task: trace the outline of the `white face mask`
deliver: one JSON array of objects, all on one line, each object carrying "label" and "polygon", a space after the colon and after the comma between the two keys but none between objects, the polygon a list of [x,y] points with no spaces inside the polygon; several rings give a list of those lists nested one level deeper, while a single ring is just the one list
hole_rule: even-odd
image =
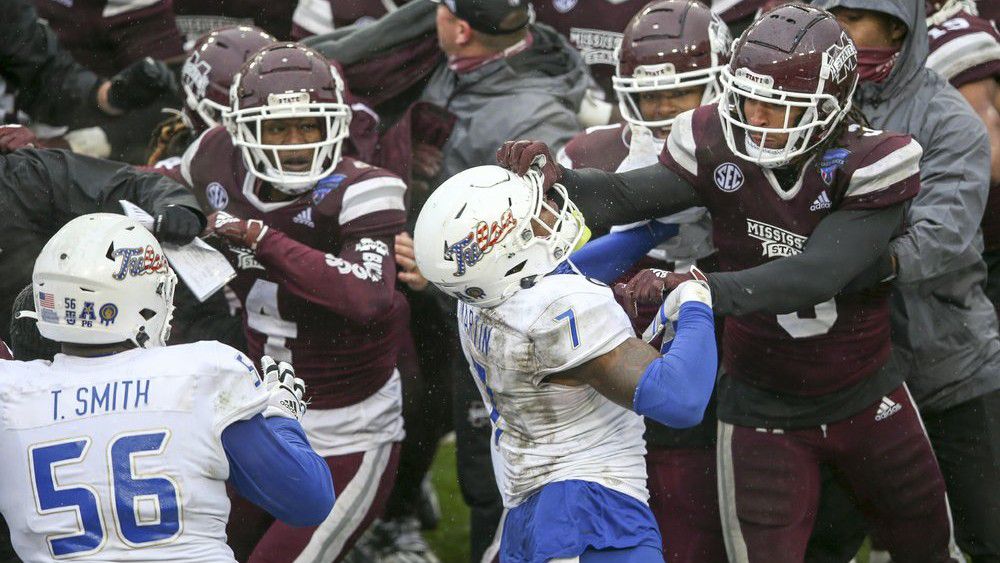
[{"label": "white face mask", "polygon": [[[310,172],[281,172],[276,168],[269,165],[265,167],[266,172],[269,176],[282,178],[281,181],[272,180],[270,183],[278,190],[286,194],[293,195],[299,195],[313,189],[317,182],[314,177]],[[298,177],[302,178],[300,181]]]},{"label": "white face mask", "polygon": [[[744,135],[746,152],[759,166],[770,169],[779,168],[789,163],[787,162],[774,162],[774,160],[784,157],[786,153],[785,147],[774,149],[760,146],[754,142],[750,135]],[[794,141],[800,133],[796,132],[790,134],[786,146]]]}]

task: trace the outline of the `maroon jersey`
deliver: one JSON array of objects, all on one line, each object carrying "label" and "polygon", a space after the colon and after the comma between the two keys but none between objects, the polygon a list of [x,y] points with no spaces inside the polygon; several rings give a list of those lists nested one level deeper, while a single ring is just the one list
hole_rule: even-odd
[{"label": "maroon jersey", "polygon": [[559,152],[557,158],[560,164],[566,168],[574,169],[583,168],[594,168],[609,172],[616,172],[629,153],[629,139],[632,130],[623,123],[591,127],[573,137]]},{"label": "maroon jersey", "polygon": [[156,173],[171,178],[179,183],[186,184],[187,180],[183,176],[181,172],[181,165],[182,161],[180,157],[171,157],[158,161],[153,165],[147,165],[135,166],[134,168],[143,172],[149,172]]},{"label": "maroon jersey", "polygon": [[532,3],[536,13],[537,20],[554,28],[567,38],[571,44],[581,52],[585,63],[589,66],[592,74],[605,93],[608,102],[616,99],[611,83],[617,62],[615,51],[622,40],[622,33],[632,17],[650,1],[647,0],[541,0]]},{"label": "maroon jersey", "polygon": [[300,0],[293,15],[292,39],[299,40],[306,37],[328,33],[338,28],[354,24],[362,25],[373,22],[388,13],[388,7],[398,7],[404,4],[409,0],[355,0],[348,2],[329,0]]},{"label": "maroon jersey", "polygon": [[162,60],[183,56],[183,38],[175,23],[172,8],[172,0],[157,0],[153,2],[137,0],[75,0],[71,2],[56,0],[35,0],[39,15],[46,20],[58,36],[60,42],[78,62],[102,76],[112,76],[130,64],[147,56]]},{"label": "maroon jersey", "polygon": [[1000,78],[1000,35],[990,21],[959,11],[955,16],[928,29],[930,53],[925,64],[946,78],[956,88],[986,78]]},{"label": "maroon jersey", "polygon": [[263,29],[280,40],[287,40],[290,36],[292,14],[296,5],[296,0],[173,0],[173,12],[178,15],[177,21],[190,42],[213,30],[232,25],[254,25]]},{"label": "maroon jersey", "polygon": [[[1000,36],[992,22],[969,14],[963,11],[938,25],[929,28],[930,53],[926,65],[946,78],[956,88],[985,79],[1000,79]],[[1000,184],[991,187],[981,224],[986,250],[1000,250]]]},{"label": "maroon jersey", "polygon": [[[724,139],[716,103],[680,115],[675,121],[660,161],[693,186],[713,217],[713,238],[718,251],[719,271],[740,271],[801,252],[812,232],[823,218],[836,210],[885,208],[914,197],[919,189],[919,161],[923,150],[909,136],[853,127],[830,148],[804,165],[800,178],[788,192],[781,190],[770,171],[741,159],[730,151]],[[807,310],[779,315],[760,313],[726,317],[723,345],[723,360],[726,373],[756,387],[803,396],[819,396],[849,387],[874,373],[888,360],[890,349],[890,327],[887,295],[868,292],[841,295]]]},{"label": "maroon jersey", "polygon": [[224,249],[238,272],[230,286],[244,304],[244,322],[250,355],[256,359],[265,354],[294,363],[298,375],[307,381],[315,409],[337,408],[357,403],[382,387],[394,371],[399,344],[408,326],[408,307],[404,296],[395,289],[394,237],[405,225],[405,183],[391,173],[345,157],[330,176],[320,181],[314,189],[289,202],[265,203],[256,195],[271,187],[247,172],[240,152],[222,126],[208,131],[186,151],[181,169],[205,210],[221,210],[243,219],[260,219],[270,227],[255,251],[233,246]]}]

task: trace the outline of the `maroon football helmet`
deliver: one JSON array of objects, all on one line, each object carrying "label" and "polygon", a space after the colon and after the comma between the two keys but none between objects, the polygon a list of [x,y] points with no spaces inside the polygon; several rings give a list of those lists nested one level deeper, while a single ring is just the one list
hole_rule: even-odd
[{"label": "maroon football helmet", "polygon": [[251,55],[270,44],[276,43],[277,39],[261,29],[250,26],[234,26],[215,30],[201,37],[196,43],[182,70],[182,86],[185,93],[185,106],[183,113],[185,119],[196,135],[221,123],[222,115],[229,107],[229,92],[234,76]]},{"label": "maroon football helmet", "polygon": [[[723,91],[719,112],[727,144],[735,154],[765,167],[780,167],[809,152],[830,135],[849,110],[858,79],[857,51],[854,44],[832,14],[820,9],[800,4],[787,4],[763,14],[736,41],[730,63],[720,73]],[[745,117],[743,103],[749,99],[784,107],[784,126],[771,128],[751,126]],[[766,148],[768,135],[788,134],[787,142],[780,148]],[[760,142],[754,142],[750,133],[760,135]],[[800,111],[802,116],[795,120],[793,114]]]},{"label": "maroon football helmet", "polygon": [[[344,84],[338,70],[318,52],[296,43],[280,43],[264,48],[247,61],[234,79],[230,95],[230,112],[226,123],[235,145],[240,147],[248,170],[260,179],[270,183],[283,192],[295,195],[308,191],[321,179],[329,175],[340,161],[343,141],[348,137],[352,111],[344,101]],[[261,137],[262,124],[270,119],[319,118],[323,136],[319,142],[288,145],[264,144]],[[303,172],[283,170],[278,151],[312,149],[313,155],[310,169]]]},{"label": "maroon football helmet", "polygon": [[731,39],[728,28],[708,7],[696,0],[657,0],[647,5],[634,16],[627,26],[616,57],[618,61],[613,86],[618,96],[620,111],[627,122],[652,129],[671,126],[673,118],[653,121],[643,118],[634,95],[645,92],[684,89],[696,86],[704,86],[702,104],[710,103],[718,97],[720,89],[717,79],[718,73],[728,60]]}]

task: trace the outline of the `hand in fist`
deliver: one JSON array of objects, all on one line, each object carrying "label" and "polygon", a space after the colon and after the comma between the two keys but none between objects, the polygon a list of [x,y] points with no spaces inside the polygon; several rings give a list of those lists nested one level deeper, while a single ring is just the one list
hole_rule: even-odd
[{"label": "hand in fist", "polygon": [[524,175],[533,167],[540,172],[543,178],[543,189],[547,190],[560,180],[563,172],[562,168],[556,161],[547,145],[540,141],[518,140],[520,141],[507,141],[497,150],[497,160],[500,165],[519,175]]},{"label": "hand in fist", "polygon": [[707,282],[707,277],[697,268],[692,266],[689,272],[679,273],[656,269],[650,269],[642,270],[625,284],[619,284],[615,286],[616,293],[623,296],[624,307],[627,313],[633,318],[638,317],[638,304],[653,305],[661,303],[667,295],[685,281],[694,280]]},{"label": "hand in fist", "polygon": [[261,366],[264,373],[265,388],[268,394],[268,401],[263,416],[269,418],[274,416],[300,420],[306,409],[306,405],[303,399],[305,384],[303,380],[296,377],[292,366],[285,362],[276,363],[274,359],[269,356],[262,356],[261,361]]}]

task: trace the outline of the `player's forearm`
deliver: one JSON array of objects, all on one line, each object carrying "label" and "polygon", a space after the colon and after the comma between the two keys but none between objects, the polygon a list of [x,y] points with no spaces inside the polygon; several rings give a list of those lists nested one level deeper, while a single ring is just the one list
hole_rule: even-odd
[{"label": "player's forearm", "polygon": [[566,188],[571,199],[580,209],[590,227],[599,229],[667,216],[700,204],[696,192],[686,181],[661,164],[653,165],[622,173],[613,174],[594,169],[565,170],[560,181]]},{"label": "player's forearm", "polygon": [[581,273],[604,283],[609,284],[619,277],[658,244],[676,235],[679,231],[677,225],[653,221],[627,230],[614,232],[592,241],[571,255],[571,261]]},{"label": "player's forearm", "polygon": [[901,222],[904,214],[903,203],[885,209],[837,211],[823,220],[810,237],[804,249],[800,254],[775,260],[753,268],[735,272],[722,272],[707,274],[717,315],[741,315],[756,312],[779,314],[791,313],[831,299],[853,280],[875,264],[888,248],[890,238]]},{"label": "player's forearm", "polygon": [[259,414],[251,419],[234,423],[224,430],[221,439],[230,467],[230,482],[241,495],[287,524],[294,526],[315,526],[321,524],[332,508],[335,498],[331,474],[326,461],[312,450],[300,424],[294,420],[280,417],[264,418]]},{"label": "player's forearm", "polygon": [[681,305],[675,335],[667,353],[649,364],[636,387],[633,400],[633,410],[670,427],[683,428],[694,426],[701,422],[713,389],[717,370],[717,356],[713,310],[707,304],[696,302],[686,302]]},{"label": "player's forearm", "polygon": [[382,318],[392,309],[395,296],[395,262],[388,254],[393,237],[358,237],[345,240],[339,256],[308,247],[272,227],[258,244],[256,255],[261,262],[266,265],[271,279],[298,297],[321,306],[356,323],[365,324]]}]

